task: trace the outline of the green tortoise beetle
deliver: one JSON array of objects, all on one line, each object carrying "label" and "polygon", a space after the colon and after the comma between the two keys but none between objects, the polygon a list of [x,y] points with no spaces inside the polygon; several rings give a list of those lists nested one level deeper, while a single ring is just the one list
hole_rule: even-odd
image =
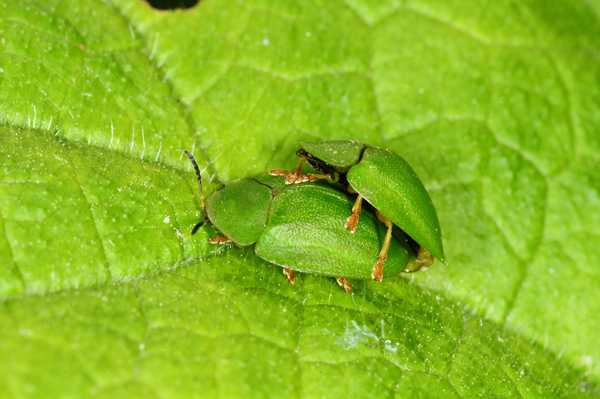
[{"label": "green tortoise beetle", "polygon": [[[300,159],[295,169],[290,172],[277,169],[272,170],[270,174],[274,176],[285,176],[286,184],[298,183],[323,179],[341,183],[346,186],[349,192],[358,194],[351,215],[347,218],[345,226],[352,234],[356,231],[363,198],[376,209],[378,218],[390,229],[392,223],[396,225],[418,244],[417,268],[431,266],[434,257],[439,259],[442,263],[446,263],[442,244],[440,224],[433,204],[423,184],[414,171],[406,161],[394,152],[367,145],[357,141],[325,141],[321,142],[299,142],[301,149],[296,152]],[[312,174],[302,175],[302,165],[305,161],[322,174]],[[373,278],[378,280],[382,277],[377,265],[373,272]]]},{"label": "green tortoise beetle", "polygon": [[351,211],[354,202],[347,194],[325,185],[310,183],[279,188],[273,188],[254,179],[242,179],[227,183],[204,201],[200,171],[192,155],[185,151],[195,169],[199,185],[203,218],[192,230],[192,235],[205,223],[209,222],[224,234],[210,239],[211,244],[232,242],[237,246],[255,245],[255,251],[258,256],[281,267],[289,282],[295,283],[295,271],[335,277],[337,281],[347,292],[351,292],[351,286],[347,279],[367,279],[371,277],[372,265],[379,255],[382,241],[387,245],[387,260],[382,272],[385,277],[391,276],[403,271],[407,272],[414,271],[416,262],[415,254],[403,233],[397,230],[392,237],[370,212],[366,211],[361,219],[361,228],[353,235],[346,234],[343,224],[344,215]]}]

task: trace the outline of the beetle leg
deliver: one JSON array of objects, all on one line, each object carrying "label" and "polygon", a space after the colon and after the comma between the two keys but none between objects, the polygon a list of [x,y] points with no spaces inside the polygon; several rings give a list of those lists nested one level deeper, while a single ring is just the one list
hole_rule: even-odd
[{"label": "beetle leg", "polygon": [[350,233],[354,233],[356,230],[359,217],[359,216],[361,212],[361,206],[363,197],[359,194],[352,208],[352,215],[348,217],[346,222],[344,226],[345,228],[350,230]]},{"label": "beetle leg", "polygon": [[[309,173],[307,174],[298,176],[294,183],[299,183],[308,182],[306,181],[314,182],[318,180],[325,179],[329,181],[336,182],[339,180],[339,174],[335,173],[325,174],[321,174]],[[287,184],[287,179],[286,182]]]},{"label": "beetle leg", "polygon": [[281,169],[274,169],[269,172],[269,174],[272,176],[287,176],[292,173]]},{"label": "beetle leg", "polygon": [[294,284],[295,282],[295,277],[294,272],[292,269],[288,268],[284,268],[283,270],[283,274],[286,276],[289,283]]},{"label": "beetle leg", "polygon": [[413,264],[406,267],[403,271],[409,273],[415,272],[421,270],[426,271],[434,262],[434,257],[431,253],[421,246],[418,251],[416,255],[416,262]]},{"label": "beetle leg", "polygon": [[215,244],[222,244],[233,241],[224,235],[219,235],[221,236],[217,236],[210,238],[209,243],[214,245]]},{"label": "beetle leg", "polygon": [[290,172],[279,169],[274,169],[270,171],[270,176],[286,176],[285,180],[286,184],[292,184],[301,176],[302,172],[302,165],[306,159],[301,156],[294,170]]},{"label": "beetle leg", "polygon": [[344,288],[347,293],[351,293],[351,286],[348,280],[347,280],[343,278],[337,278],[337,283]]},{"label": "beetle leg", "polygon": [[385,223],[387,230],[383,246],[381,251],[379,255],[379,260],[373,268],[372,278],[378,281],[382,281],[383,277],[383,262],[387,259],[387,255],[390,245],[392,234],[393,222],[378,211],[376,212],[379,220]]}]

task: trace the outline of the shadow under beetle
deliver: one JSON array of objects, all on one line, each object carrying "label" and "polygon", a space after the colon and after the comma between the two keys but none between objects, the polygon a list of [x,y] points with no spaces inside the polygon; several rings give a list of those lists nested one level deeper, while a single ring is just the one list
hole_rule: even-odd
[{"label": "shadow under beetle", "polygon": [[347,279],[367,279],[372,277],[373,264],[378,257],[382,243],[385,243],[387,260],[381,276],[389,277],[403,271],[409,272],[418,270],[413,250],[402,232],[396,229],[393,236],[368,210],[362,214],[360,227],[352,234],[348,234],[344,226],[344,216],[352,211],[354,201],[348,194],[318,183],[310,183],[279,188],[248,178],[228,182],[204,201],[200,171],[192,155],[185,151],[195,169],[199,185],[203,218],[193,229],[192,235],[206,222],[211,222],[223,235],[210,238],[210,244],[231,242],[240,247],[255,244],[255,251],[258,256],[271,263],[281,266],[289,282],[295,283],[294,271],[334,277],[347,292],[351,292],[351,286]]},{"label": "shadow under beetle", "polygon": [[[290,172],[275,168],[269,173],[273,176],[285,176],[286,184],[299,183],[323,179],[334,182],[338,182],[347,187],[349,192],[358,194],[350,215],[346,220],[345,227],[352,233],[356,232],[363,198],[375,208],[378,219],[384,223],[390,234],[393,223],[409,236],[417,244],[417,263],[414,271],[431,266],[434,257],[446,264],[442,243],[440,224],[433,204],[423,184],[414,171],[406,161],[394,152],[367,145],[357,141],[331,141],[311,142],[298,142],[301,148],[296,153],[300,158],[294,170]],[[383,279],[382,269],[386,249],[384,244],[379,261],[373,268],[372,277],[377,280]],[[320,174],[310,173],[302,176],[302,165],[306,161]]]}]

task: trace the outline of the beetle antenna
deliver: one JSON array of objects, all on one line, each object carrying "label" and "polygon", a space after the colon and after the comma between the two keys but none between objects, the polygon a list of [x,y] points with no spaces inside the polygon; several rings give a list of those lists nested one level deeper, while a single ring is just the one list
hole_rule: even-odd
[{"label": "beetle antenna", "polygon": [[191,235],[194,235],[199,229],[199,228],[203,226],[205,222],[205,220],[202,220],[202,221],[195,225],[192,231]]},{"label": "beetle antenna", "polygon": [[196,161],[191,153],[185,150],[187,156],[194,167],[198,182],[199,186],[200,195],[201,203],[201,209],[204,216],[204,219],[195,226],[192,231],[193,236],[197,231],[208,219],[206,215],[202,186],[201,174],[198,166]]}]

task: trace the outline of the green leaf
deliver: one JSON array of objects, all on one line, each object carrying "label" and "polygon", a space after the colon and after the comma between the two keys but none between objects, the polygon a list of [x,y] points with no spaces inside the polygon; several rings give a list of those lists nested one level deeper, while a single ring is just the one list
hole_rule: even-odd
[{"label": "green leaf", "polygon": [[[204,1],[189,11],[158,12],[140,0],[45,0],[12,2],[0,1],[0,342],[0,398],[66,397],[471,397],[600,397],[600,248],[597,244],[600,233],[600,6],[595,1],[527,2],[325,1]],[[207,239],[217,232],[208,225],[192,237],[189,232],[201,217],[197,183],[183,150],[193,151],[204,173],[207,194],[229,179],[264,176],[270,168],[292,168],[297,140],[355,139],[394,150],[408,161],[426,185],[439,213],[449,267],[437,264],[427,272],[374,281],[352,281],[354,295],[348,295],[330,278],[299,274],[295,286],[287,283],[279,267],[263,262],[250,248],[211,247]]]}]

